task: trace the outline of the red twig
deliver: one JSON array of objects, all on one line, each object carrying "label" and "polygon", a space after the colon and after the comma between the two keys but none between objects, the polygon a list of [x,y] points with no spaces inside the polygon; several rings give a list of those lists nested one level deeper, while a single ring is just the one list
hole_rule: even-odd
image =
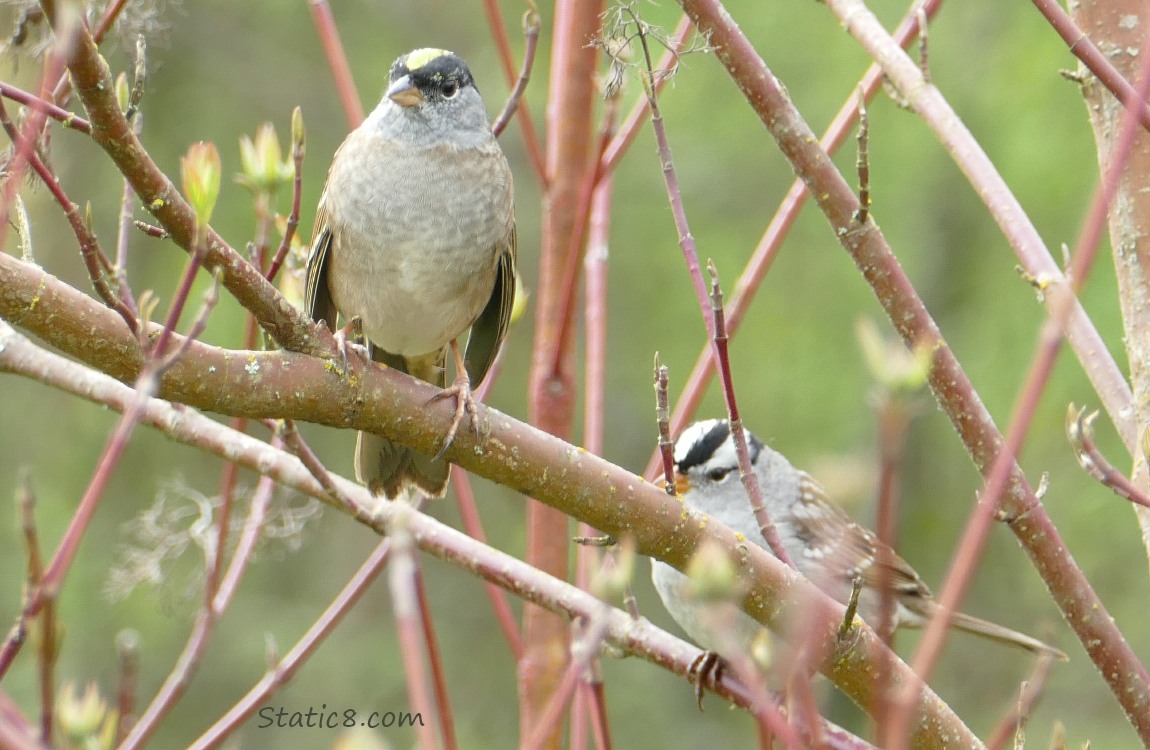
[{"label": "red twig", "polygon": [[529,82],[535,58],[541,28],[541,24],[538,12],[532,6],[526,13],[524,19],[525,48],[523,61],[519,74],[504,106],[492,125],[492,131],[495,136],[499,137],[512,117],[518,109],[523,95]]},{"label": "red twig", "polygon": [[356,128],[364,120],[364,112],[351,75],[350,69],[329,4],[326,0],[308,0],[314,24],[326,57],[344,113],[350,130]]},{"label": "red twig", "polygon": [[1093,424],[1098,415],[1097,411],[1087,414],[1085,408],[1078,409],[1072,403],[1069,407],[1066,422],[1066,430],[1077,460],[1084,470],[1105,486],[1124,499],[1145,507],[1150,507],[1150,497],[1110,463],[1099,451],[1094,441]]},{"label": "red twig", "polygon": [[[608,316],[607,297],[608,269],[608,240],[611,217],[613,182],[608,174],[601,180],[593,195],[586,250],[584,254],[584,326],[585,330],[583,439],[585,450],[602,456],[604,448]],[[582,750],[586,749],[588,729],[592,732],[600,749],[611,746],[602,686],[598,680],[596,666],[593,661],[586,672],[588,678],[581,681],[573,701],[571,715],[570,748]],[[602,557],[594,546],[577,544],[575,584],[582,589],[588,589],[594,572],[602,563]],[[599,532],[588,524],[580,522],[577,533],[583,537],[593,537]]]},{"label": "red twig", "polygon": [[[601,160],[601,169],[604,174],[611,174],[640,131],[650,112],[649,100],[644,92],[635,104],[604,150]],[[655,69],[654,84],[656,97],[670,78],[678,63],[677,56],[682,49],[686,39],[694,28],[688,17],[684,15],[680,20],[676,28],[669,48],[665,49]]]},{"label": "red twig", "polygon": [[[564,327],[570,324],[570,311],[565,319],[562,301],[566,292],[564,271],[570,264],[569,252],[582,250],[569,241],[578,228],[580,192],[590,170],[598,51],[587,43],[598,35],[604,0],[573,0],[555,5],[552,26],[546,130],[547,134],[545,210],[541,228],[540,253],[535,312],[535,336],[529,380],[529,413],[531,421],[545,432],[562,437],[571,435],[576,400],[570,339],[564,342]],[[528,736],[564,671],[569,633],[567,623],[535,605],[524,607],[524,654],[518,666],[520,736]],[[562,580],[569,576],[569,518],[555,508],[531,500],[526,507],[526,560],[538,569]]]},{"label": "red twig", "polygon": [[248,693],[189,746],[189,750],[205,750],[218,746],[256,712],[263,703],[281,686],[287,683],[354,606],[383,569],[389,557],[391,542],[390,538],[384,538],[378,545],[320,617],[301,638]]},{"label": "red twig", "polygon": [[1034,5],[1066,43],[1070,52],[1076,56],[1107,89],[1111,91],[1126,108],[1127,112],[1136,117],[1143,128],[1150,130],[1150,107],[1145,98],[1120,73],[1059,4],[1053,0],[1032,0]]},{"label": "red twig", "polygon": [[[1132,146],[1139,123],[1132,110],[1126,110],[1109,164],[1093,197],[1090,208],[1073,252],[1066,285],[1059,289],[1047,288],[1047,296],[1053,296],[1051,313],[1042,327],[1030,368],[1023,383],[1005,440],[987,474],[979,502],[973,510],[938,598],[939,609],[926,628],[912,664],[914,671],[923,681],[927,680],[945,642],[951,615],[959,606],[973,576],[1014,466],[1061,348],[1067,322],[1077,302],[1076,293],[1088,276],[1108,217],[1108,210],[1117,191],[1123,166]],[[1146,742],[1150,742],[1150,716],[1143,710],[1135,710],[1130,701],[1135,698],[1118,690],[1117,676],[1105,675],[1135,728]],[[891,722],[891,741],[904,742],[902,736],[910,721],[907,694],[919,687],[911,683],[903,688]],[[1139,96],[1143,98],[1150,92],[1150,39],[1149,35],[1142,51],[1144,58],[1139,80]],[[1144,694],[1138,700],[1150,699],[1150,677],[1136,659],[1126,667],[1132,671],[1129,676],[1140,676]]]},{"label": "red twig", "polygon": [[139,327],[134,307],[121,299],[108,283],[108,273],[112,266],[111,262],[103,252],[95,235],[91,232],[85,219],[81,217],[77,206],[68,198],[58,180],[36,152],[34,145],[26,142],[11,121],[0,99],[0,123],[19,151],[25,151],[28,163],[41,179],[63,211],[80,247],[81,255],[93,286],[103,301],[120,315],[134,335],[138,335]]},{"label": "red twig", "polygon": [[120,747],[136,721],[136,701],[139,677],[139,634],[132,630],[123,630],[116,636],[116,646],[119,662],[117,690],[117,722],[116,747]]},{"label": "red twig", "polygon": [[38,111],[59,122],[66,127],[90,135],[91,129],[90,124],[87,120],[40,97],[7,83],[0,82],[0,95],[13,100],[33,110]]},{"label": "red twig", "polygon": [[[882,67],[887,77],[906,99],[909,106],[931,129],[965,175],[1006,238],[1028,274],[1047,286],[1058,286],[1065,282],[1061,269],[1046,247],[1040,234],[989,157],[938,89],[925,83],[919,66],[905,54],[862,0],[827,0],[826,4],[845,28]],[[1133,416],[1131,389],[1098,332],[1077,300],[1073,300],[1063,328],[1071,345],[1111,419],[1133,455],[1137,439]],[[1060,302],[1055,302],[1056,294],[1049,294],[1044,297],[1049,316],[1053,317]]]},{"label": "red twig", "polygon": [[[129,0],[114,0],[107,7],[92,32],[92,38],[98,44],[102,42],[127,4]],[[51,96],[52,100],[59,103],[71,93],[71,81],[64,75],[58,75]]]},{"label": "red twig", "polygon": [[[635,19],[645,65],[640,71],[640,77],[649,107],[667,194],[671,207],[679,242],[709,337],[713,336],[710,302],[700,266],[696,244],[687,222],[682,196],[674,166],[671,149],[656,94],[654,66],[652,62],[642,21]],[[630,8],[624,8],[630,14]]]},{"label": "red twig", "polygon": [[723,305],[723,298],[717,270],[712,262],[708,261],[707,269],[711,279],[711,293],[710,298],[712,318],[710,328],[712,332],[713,353],[718,369],[732,437],[735,445],[741,480],[748,497],[762,536],[772,551],[778,558],[791,567],[796,567],[783,544],[764,504],[757,474],[752,466],[745,431],[742,424],[731,373]]},{"label": "red twig", "polygon": [[[400,650],[402,657],[409,704],[420,715],[430,718],[433,714],[433,705],[423,665],[423,657],[428,645],[422,638],[423,631],[416,587],[418,565],[413,550],[413,541],[405,521],[410,510],[404,505],[404,510],[397,514],[389,529],[393,552],[388,571],[388,581]],[[434,750],[437,745],[432,721],[415,722],[415,734],[421,750]]]},{"label": "red twig", "polygon": [[1021,736],[1027,720],[1043,694],[1054,660],[1050,654],[1042,654],[1038,659],[1028,680],[1022,683],[1019,699],[1016,705],[994,730],[986,744],[986,750],[1002,750],[1011,739],[1016,739],[1015,747],[1019,748],[1023,747],[1023,743],[1017,741]]},{"label": "red twig", "polygon": [[557,687],[550,697],[536,724],[523,746],[528,750],[542,750],[548,743],[549,738],[558,730],[560,723],[591,660],[596,657],[602,644],[606,628],[606,618],[593,618],[586,626],[584,633],[572,645],[573,658],[568,662],[567,667]]},{"label": "red twig", "polygon": [[443,742],[444,750],[458,750],[458,743],[455,732],[453,715],[438,641],[435,631],[431,610],[421,569],[417,565],[414,576],[414,588],[418,599],[419,617],[423,630],[423,638],[428,654],[428,662],[431,668],[432,685]]},{"label": "red twig", "polygon": [[[727,312],[728,333],[732,336],[737,332],[766,273],[770,268],[787,234],[810,195],[802,179],[795,179],[764,233],[736,284]],[[672,415],[671,430],[673,434],[682,430],[697,408],[715,371],[711,345],[708,341],[701,349]],[[835,153],[847,137],[858,116],[857,93],[852,93],[846,100],[819,141],[820,147],[828,154]],[[870,101],[881,86],[884,74],[877,64],[871,64],[854,91],[861,91],[865,101]],[[905,47],[914,39],[917,27],[916,14],[910,13],[900,24],[895,33],[896,42]],[[943,0],[927,0],[920,8],[928,17],[937,12]],[[658,468],[659,456],[655,452],[645,468],[645,476],[652,477]]]},{"label": "red twig", "polygon": [[239,580],[246,568],[275,486],[274,482],[267,477],[261,477],[252,499],[244,541],[233,556],[224,580],[228,583],[217,591],[205,585],[204,600],[197,614],[195,622],[177,662],[157,693],[119,747],[123,750],[133,750],[147,744],[164,719],[187,691],[208,647],[216,624],[226,608]]},{"label": "red twig", "polygon": [[584,683],[583,693],[590,693],[589,703],[592,708],[592,713],[595,720],[593,725],[595,745],[598,750],[612,750],[613,745],[608,720],[606,702],[602,680],[598,678],[597,674],[593,674],[592,678]]},{"label": "red twig", "polygon": [[613,96],[607,100],[601,123],[597,150],[580,191],[572,234],[568,243],[567,262],[563,272],[563,294],[559,310],[559,319],[564,321],[551,365],[553,373],[559,373],[563,353],[569,350],[571,337],[574,333],[575,323],[574,312],[581,267],[585,265],[582,250],[588,228],[595,191],[603,174],[601,167],[601,155],[614,130],[618,107],[618,98]]},{"label": "red twig", "polygon": [[[958,363],[877,227],[871,225],[864,231],[850,232],[850,214],[858,203],[850,187],[817,145],[816,139],[762,59],[718,0],[679,0],[701,30],[709,34],[718,58],[804,180],[846,250],[850,253],[901,336],[908,343],[929,341],[934,353],[930,375],[932,389],[980,470],[987,473],[996,449],[1003,439]],[[1020,513],[1011,527],[1058,604],[1127,713],[1150,738],[1150,715],[1145,711],[1150,683],[1146,672],[1077,565],[1069,555],[1058,531],[1038,502],[1019,468],[1013,467],[1008,508]],[[1129,401],[1129,389],[1119,376],[1097,386],[1120,412]],[[1080,351],[1079,357],[1104,372],[1116,369],[1105,351]],[[885,63],[901,55],[896,46],[884,43],[879,58]],[[921,79],[917,67],[910,63],[915,79]],[[860,21],[857,15],[849,16],[851,27]],[[854,8],[857,14],[868,15],[865,8]],[[1089,327],[1089,320],[1080,317],[1079,322]],[[906,74],[901,63],[898,76]]]},{"label": "red twig", "polygon": [[[522,77],[517,74],[509,39],[498,0],[483,0],[483,6],[507,84],[513,91]],[[528,158],[539,183],[546,189],[549,179],[543,152],[527,102],[523,99],[516,108],[520,123]],[[538,15],[533,2],[530,2],[528,13]]]},{"label": "red twig", "polygon": [[662,460],[664,486],[668,494],[675,494],[674,462],[673,443],[670,427],[670,415],[668,391],[669,372],[667,366],[659,364],[658,352],[656,353],[655,364],[656,418],[659,433],[658,444],[658,454]]},{"label": "red twig", "polygon": [[292,156],[294,173],[291,205],[285,227],[283,238],[265,275],[269,281],[273,281],[288,255],[299,224],[302,194],[302,168],[306,147],[306,141],[303,127],[302,112],[297,106],[292,114]]},{"label": "red twig", "polygon": [[[0,203],[0,247],[4,246],[9,224],[9,215],[31,160],[38,157],[37,146],[43,135],[43,129],[47,120],[47,112],[42,108],[33,108],[29,116],[24,120],[22,128],[18,135],[10,123],[5,124],[5,129],[13,143],[13,153],[5,168],[6,173]],[[70,54],[79,32],[78,18],[69,12],[66,23],[55,29],[56,40],[44,63],[44,71],[41,78],[39,99],[46,99],[50,81],[54,81],[64,69],[65,61]]]},{"label": "red twig", "polygon": [[[465,531],[472,538],[486,545],[486,536],[477,509],[468,473],[457,467],[453,467],[454,476],[452,482]],[[502,589],[489,582],[484,582],[484,588],[499,626],[511,650],[513,656],[518,662],[523,650],[522,639],[506,596]]]},{"label": "red twig", "polygon": [[292,453],[297,456],[335,502],[341,506],[350,514],[358,520],[365,521],[368,517],[364,509],[351,501],[338,487],[330,473],[299,433],[294,420],[287,419],[282,421],[282,433],[285,444]]}]

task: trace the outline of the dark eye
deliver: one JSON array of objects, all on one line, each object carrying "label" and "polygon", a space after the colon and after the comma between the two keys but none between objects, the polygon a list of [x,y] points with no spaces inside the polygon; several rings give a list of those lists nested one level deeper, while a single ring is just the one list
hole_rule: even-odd
[{"label": "dark eye", "polygon": [[714,482],[719,482],[724,480],[731,471],[729,468],[716,468],[709,471],[707,475],[710,480]]},{"label": "dark eye", "polygon": [[456,83],[449,81],[444,83],[441,89],[442,96],[447,99],[452,99],[458,94],[459,88]]}]

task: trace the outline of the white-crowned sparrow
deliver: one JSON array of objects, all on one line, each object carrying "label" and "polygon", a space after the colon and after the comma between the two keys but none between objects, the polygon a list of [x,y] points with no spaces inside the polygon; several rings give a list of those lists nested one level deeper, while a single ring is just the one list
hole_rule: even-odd
[{"label": "white-crowned sparrow", "polygon": [[[910,565],[890,550],[890,565],[884,576],[877,563],[882,543],[875,534],[856,523],[828,497],[820,485],[745,429],[750,457],[759,482],[765,507],[789,556],[801,572],[834,599],[847,603],[857,578],[862,580],[857,613],[871,625],[878,625],[881,583],[884,578],[894,592],[894,627],[924,627],[938,606],[929,589]],[[735,447],[727,420],[708,420],[694,423],[683,431],[674,445],[676,490],[687,504],[715,518],[752,541],[766,548],[739,473]],[[653,560],[652,579],[666,609],[685,631],[703,647],[720,652],[719,639],[710,631],[700,603],[690,596],[687,577],[667,564]],[[1020,632],[957,612],[951,620],[954,627],[1001,642],[1066,659],[1065,653]],[[758,622],[740,612],[735,642],[745,643],[759,631]]]},{"label": "white-crowned sparrow", "polygon": [[[390,69],[390,83],[378,106],[346,139],[335,154],[317,213],[307,270],[306,303],[309,314],[335,328],[337,312],[349,320],[359,319],[372,359],[444,388],[446,384],[445,357],[450,347],[456,369],[455,382],[441,395],[458,399],[455,420],[443,443],[448,446],[466,411],[476,418],[470,387],[481,382],[495,358],[508,326],[515,290],[516,239],[510,166],[490,129],[487,114],[468,67],[459,56],[441,49],[417,49],[397,59]],[[363,431],[357,441],[356,474],[375,493],[394,498],[412,484],[430,495],[442,495],[448,480],[448,463]],[[461,354],[457,338],[471,328],[465,354]]]}]

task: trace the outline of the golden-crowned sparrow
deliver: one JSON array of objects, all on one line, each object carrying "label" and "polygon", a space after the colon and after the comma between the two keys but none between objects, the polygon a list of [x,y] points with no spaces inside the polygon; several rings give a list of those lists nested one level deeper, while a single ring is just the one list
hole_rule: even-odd
[{"label": "golden-crowned sparrow", "polygon": [[[787,459],[746,431],[749,454],[761,488],[765,507],[789,556],[800,572],[835,599],[845,603],[851,595],[856,578],[862,581],[857,613],[872,625],[877,625],[881,598],[878,586],[887,584],[894,596],[893,626],[898,627],[924,627],[939,607],[927,586],[909,564],[890,549],[886,549],[887,570],[880,570],[880,550],[884,545],[872,532],[852,521],[813,478],[792,466]],[[695,423],[683,431],[674,445],[676,489],[687,504],[711,516],[762,547],[766,546],[739,474],[736,452],[727,420],[710,420]],[[716,650],[722,639],[709,632],[703,610],[706,605],[690,598],[687,576],[662,562],[653,561],[652,580],[669,613],[699,645]],[[1036,639],[1003,626],[956,612],[952,615],[951,626],[967,632],[1065,660],[1065,653]],[[741,612],[735,642],[748,643],[759,630],[759,624]]]},{"label": "golden-crowned sparrow", "polygon": [[[317,212],[307,269],[306,304],[310,315],[334,328],[337,314],[360,321],[372,359],[441,387],[446,386],[445,358],[449,347],[453,354],[457,378],[439,397],[456,397],[456,416],[443,444],[448,446],[466,412],[476,419],[470,386],[481,382],[495,358],[507,329],[514,296],[516,247],[511,170],[491,131],[485,108],[466,63],[454,53],[438,49],[417,49],[397,59],[390,69],[390,83],[379,105],[346,139],[335,154]],[[442,495],[448,480],[449,463],[362,431],[357,440],[356,475],[375,493],[394,498],[412,484],[430,495]],[[456,340],[470,328],[465,355]]]}]

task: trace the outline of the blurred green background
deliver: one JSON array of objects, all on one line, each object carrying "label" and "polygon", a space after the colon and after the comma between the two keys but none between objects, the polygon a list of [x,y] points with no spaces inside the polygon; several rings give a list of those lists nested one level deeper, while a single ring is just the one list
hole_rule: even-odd
[{"label": "blurred green background", "polygon": [[[826,482],[858,518],[871,521],[875,450],[869,379],[853,331],[859,317],[875,319],[889,333],[880,308],[820,214],[805,209],[732,346],[734,375],[747,426]],[[347,130],[305,2],[154,2],[143,141],[170,176],[178,175],[178,157],[197,139],[218,143],[227,176],[239,171],[238,137],[271,120],[286,141],[290,110],[302,106],[308,133],[301,232],[306,238],[330,157]],[[1004,428],[1043,319],[1032,289],[1016,274],[1014,256],[963,177],[919,120],[882,94],[870,108],[873,213],[992,413]],[[950,3],[931,27],[931,69],[935,81],[995,162],[1051,248],[1074,241],[1096,180],[1096,157],[1081,97],[1059,71],[1076,63],[1029,3]],[[165,493],[172,508],[218,491],[221,462],[140,428],[114,477],[59,600],[65,635],[58,677],[114,688],[116,633],[133,627],[142,637],[140,700],[148,701],[171,667],[193,623],[199,553],[191,547],[163,582],[116,601],[104,592],[131,539],[126,526]],[[655,446],[650,361],[658,349],[677,393],[704,342],[704,329],[677,244],[650,131],[645,129],[617,171],[611,234],[606,457],[639,472]],[[729,290],[792,179],[790,168],[713,56],[691,55],[661,100],[690,220],[702,256],[714,259]],[[267,634],[285,653],[349,577],[378,539],[345,516],[329,511],[290,538],[265,545],[221,624],[195,680],[152,746],[180,747],[204,730],[264,674]],[[1150,629],[1145,624],[1147,561],[1130,508],[1083,475],[1066,443],[1062,426],[1067,403],[1098,404],[1076,361],[1062,356],[1021,459],[1032,481],[1050,471],[1047,506],[1072,552],[1139,653],[1150,653]],[[1052,639],[1071,654],[1071,663],[1056,667],[1027,733],[1035,747],[1046,747],[1055,721],[1062,721],[1074,746],[1133,747],[1137,738],[1010,534],[996,528],[964,610]],[[26,380],[0,379],[0,493],[12,495],[19,467],[30,468],[43,544],[53,549],[92,472],[117,415]],[[424,559],[462,747],[512,747],[518,735],[514,666],[476,578],[435,560]],[[373,107],[393,58],[411,47],[451,47],[469,61],[493,115],[507,96],[480,4],[332,1],[333,9],[365,108]],[[728,7],[818,133],[852,92],[868,60],[820,3],[730,1]],[[270,705],[288,709],[410,711],[386,587],[382,580]],[[943,415],[926,403],[909,436],[905,468],[900,552],[937,588],[981,481]],[[605,659],[602,668],[617,747],[752,746],[751,720],[710,698],[701,714],[686,682],[636,659]],[[1020,653],[958,634],[949,643],[932,685],[978,733],[985,735],[1011,706],[1032,664]],[[101,151],[80,135],[56,129],[51,159],[73,201],[89,201],[104,247],[113,247],[121,182]],[[26,189],[39,262],[81,289],[89,289],[73,238],[45,190]],[[502,139],[516,172],[521,266],[528,288],[536,287],[541,198],[514,122]],[[130,277],[136,291],[153,288],[166,304],[187,256],[168,244],[136,234],[132,239]],[[523,501],[514,492],[475,480],[490,542],[519,557],[523,552]],[[512,330],[504,374],[487,400],[500,409],[525,419],[531,312]],[[1084,291],[1084,303],[1124,370],[1121,324],[1110,257],[1104,252]],[[18,524],[0,523],[0,619],[17,614],[24,562]],[[232,743],[246,748],[329,747],[337,738],[334,730],[260,729],[251,721]],[[250,196],[226,181],[213,225],[241,249],[254,231]],[[304,434],[332,469],[350,475],[353,434],[308,425]],[[33,717],[36,709],[35,663],[27,647],[2,686]],[[242,342],[242,310],[225,298],[214,313],[205,339],[232,348]],[[542,129],[550,45],[551,6],[544,6],[544,38],[527,98]],[[635,586],[642,613],[677,633],[650,586],[644,561]],[[865,733],[863,715],[826,685],[828,716]],[[38,65],[23,55],[8,55],[2,78],[34,88]],[[120,37],[106,51],[114,70],[130,69],[131,37]],[[1101,422],[1099,444],[1120,468],[1128,463],[1108,423]],[[674,28],[677,6],[641,4],[647,21]],[[893,28],[906,3],[878,0],[871,7]],[[414,744],[409,729],[379,732],[398,748]],[[430,512],[459,526],[451,496]],[[515,43],[522,5],[503,4]],[[836,161],[851,176],[856,155],[851,141]],[[699,416],[719,416],[722,400],[711,392]],[[911,654],[918,635],[902,634],[899,651]],[[299,510],[306,501],[286,495],[281,506]],[[624,96],[628,106],[640,92],[632,79]]]}]

